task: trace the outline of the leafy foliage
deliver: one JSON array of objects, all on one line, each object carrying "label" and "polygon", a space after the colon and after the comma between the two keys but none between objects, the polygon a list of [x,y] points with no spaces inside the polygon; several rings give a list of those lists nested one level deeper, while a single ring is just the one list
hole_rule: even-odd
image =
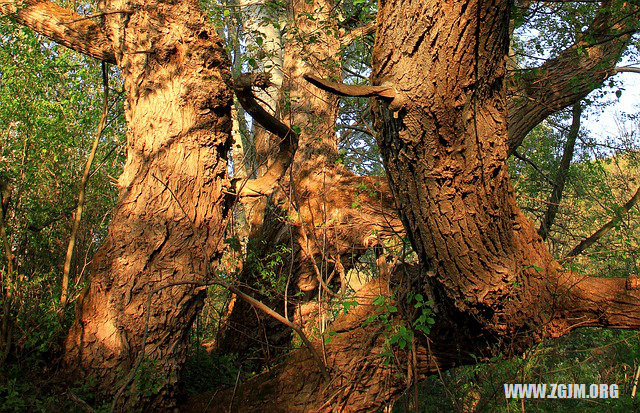
[{"label": "leafy foliage", "polygon": [[[5,186],[5,224],[13,257],[14,273],[11,286],[7,281],[7,257],[4,250],[0,257],[3,297],[7,291],[12,291],[11,314],[13,336],[7,362],[11,367],[0,375],[0,391],[6,398],[0,410],[19,411],[47,411],[52,404],[36,390],[40,378],[36,371],[44,367],[43,361],[57,356],[73,313],[71,308],[59,315],[58,303],[63,263],[77,191],[77,184],[94,136],[101,110],[102,88],[98,63],[52,43],[3,17],[0,21],[0,180]],[[124,122],[118,72],[111,70],[112,97],[108,125],[101,142],[88,186],[86,210],[80,229],[76,256],[72,264],[72,293],[74,298],[85,281],[86,270],[97,247],[105,237],[112,207],[118,195],[112,177],[118,175],[123,161]],[[21,393],[21,403],[13,396],[17,390]],[[33,383],[25,382],[26,378],[34,379]]]},{"label": "leafy foliage", "polygon": [[[60,343],[72,315],[70,310],[59,316],[57,306],[61,270],[78,180],[100,115],[101,84],[96,62],[60,47],[4,18],[0,20],[0,179],[10,188],[11,199],[5,219],[17,275],[11,285],[7,281],[7,257],[0,256],[3,290],[16,292],[11,315],[16,328],[7,368],[0,375],[0,411],[47,411],[54,402],[49,394],[62,392],[37,377],[50,368],[46,361],[60,354]],[[640,347],[632,332],[580,330],[560,340],[543,343],[520,358],[501,360],[451,370],[422,384],[422,405],[425,411],[511,411],[521,408],[520,402],[503,400],[501,390],[504,382],[620,383],[622,398],[616,401],[526,401],[526,411],[600,411],[605,408],[630,411],[639,409],[637,400],[628,397],[632,377],[640,358]],[[622,276],[639,273],[640,211],[637,206],[627,213],[620,208],[638,187],[639,152],[637,118],[630,117],[630,128],[608,139],[599,139],[582,130],[558,215],[548,241],[556,258],[562,258],[577,243],[610,219],[615,219],[615,228],[601,239],[584,255],[565,264],[576,271],[604,276]],[[304,37],[287,17],[287,3],[276,0],[247,5],[236,1],[201,2],[226,42],[234,74],[250,71],[274,71],[278,57],[268,46],[264,28],[273,28],[278,36],[291,35],[310,48],[318,42],[314,35]],[[111,210],[117,195],[113,176],[117,176],[125,157],[123,108],[117,69],[111,69],[112,107],[88,190],[88,199],[72,271],[76,292],[83,286],[87,268],[96,249],[106,234]],[[596,2],[515,2],[513,13],[515,31],[512,47],[518,69],[532,69],[580,39],[596,13]],[[510,168],[521,208],[537,223],[542,219],[563,152],[570,114],[558,113],[532,131],[519,150],[525,159],[510,159]],[[205,310],[195,323],[189,356],[183,376],[184,393],[193,395],[219,385],[232,385],[238,376],[239,355],[208,354],[200,345],[215,337],[229,293],[211,286]],[[385,175],[376,142],[368,99],[350,98],[340,100],[339,119],[335,128],[339,150],[338,161],[358,175]],[[401,306],[396,297],[375,299],[376,312],[365,323],[379,323],[386,331],[386,359],[390,364],[398,350],[407,350],[413,341],[428,336],[435,321],[431,303],[420,294],[408,294]],[[267,297],[281,297],[287,281],[280,267],[292,252],[289,246],[279,245],[272,254],[259,255],[260,246],[246,245],[236,236],[227,239],[231,251],[246,254],[244,264],[253,268],[260,279],[259,293]],[[369,83],[373,35],[364,35],[342,46],[340,55],[325,64],[340,68],[343,82],[356,85]],[[318,30],[339,38],[375,19],[377,3],[369,0],[347,0],[336,4],[335,21],[318,21]],[[597,118],[599,107],[620,97],[621,85],[612,77],[605,87],[585,99],[589,118]],[[246,153],[256,152],[253,125],[240,111],[237,119]],[[154,394],[153,363],[143,365],[136,380],[140,393]],[[378,272],[371,250],[353,265],[373,277]],[[335,313],[347,312],[358,304],[348,295],[334,303]],[[623,59],[637,61],[639,36],[633,37]],[[80,397],[94,403],[89,383],[75,389]],[[278,103],[285,114],[293,103],[284,92]],[[352,206],[359,210],[361,199],[356,192]],[[328,331],[324,338],[327,345],[335,333]],[[224,276],[232,280],[236,273],[230,269]],[[73,407],[62,401],[63,411]],[[248,169],[258,166],[254,158]]]}]

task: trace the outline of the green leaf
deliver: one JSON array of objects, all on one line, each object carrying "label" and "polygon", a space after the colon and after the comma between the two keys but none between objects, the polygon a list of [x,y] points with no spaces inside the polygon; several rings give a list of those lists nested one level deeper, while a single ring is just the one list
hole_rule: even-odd
[{"label": "green leaf", "polygon": [[333,336],[337,335],[337,332],[333,331],[328,331],[324,340],[324,343],[328,345],[333,337]]},{"label": "green leaf", "polygon": [[377,297],[372,301],[372,304],[377,306],[381,306],[385,303],[386,299],[384,296],[381,295]]}]

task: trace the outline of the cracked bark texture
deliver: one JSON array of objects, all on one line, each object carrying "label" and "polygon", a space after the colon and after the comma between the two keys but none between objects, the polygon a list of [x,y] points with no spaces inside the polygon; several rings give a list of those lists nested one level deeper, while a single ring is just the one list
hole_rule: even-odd
[{"label": "cracked bark texture", "polygon": [[[294,205],[301,213],[290,227],[283,222],[291,215],[290,199],[280,197],[276,203],[284,209],[257,207],[257,226],[266,240],[280,240],[281,245],[293,246],[293,252],[281,267],[302,291],[312,294],[318,291],[318,279],[310,260],[314,259],[320,269],[326,257],[341,257],[341,261],[349,263],[377,241],[370,237],[375,232],[380,239],[405,235],[404,228],[400,227],[391,193],[386,184],[377,182],[373,178],[357,177],[341,166],[330,162],[336,157],[335,138],[332,128],[335,117],[331,112],[332,97],[322,90],[305,87],[302,77],[307,72],[322,78],[336,78],[337,74],[326,63],[336,51],[334,39],[323,37],[319,42],[322,46],[304,44],[305,35],[316,33],[319,26],[331,19],[321,13],[313,23],[297,20],[299,26],[285,49],[285,81],[291,96],[291,124],[302,126],[300,149],[294,161],[292,195],[298,197],[299,205]],[[544,64],[541,68],[520,73],[501,73],[501,79],[508,76],[510,86],[499,110],[507,111],[506,126],[508,132],[507,153],[512,153],[522,142],[527,133],[548,115],[579,100],[602,83],[612,70],[629,40],[629,30],[636,25],[637,5],[622,2],[622,9],[612,14],[611,3],[605,3],[594,21],[577,43]],[[406,33],[403,38],[381,48],[401,48],[412,59],[441,59],[442,53],[437,51],[430,58],[428,50],[416,57],[430,29],[417,15],[407,20]],[[242,304],[233,311],[230,320],[245,338],[249,334],[262,335],[272,329],[259,327],[259,317],[247,306]],[[341,195],[358,193],[363,184],[376,189],[376,197],[363,196],[359,203],[368,207],[358,210],[347,202],[340,202]],[[458,78],[467,76],[464,88],[472,90],[474,76],[484,76],[487,71],[460,73],[461,67],[451,69]],[[292,1],[290,18],[299,17],[309,7]],[[249,343],[240,341],[233,334],[228,342],[235,351],[244,350]],[[469,31],[473,22],[467,18],[461,31],[466,37],[460,41],[468,42],[475,34]],[[401,74],[393,83],[401,89],[409,79],[408,74]],[[416,159],[398,158],[394,160],[407,167],[412,167]],[[457,206],[448,205],[439,213],[455,210],[461,214]],[[314,2],[313,6],[320,10],[326,9],[325,2]],[[492,288],[490,283],[477,287],[486,293]],[[307,252],[303,255],[300,242],[307,244]],[[440,21],[440,15],[432,15],[431,22]],[[306,239],[299,234],[303,228],[308,233]],[[429,96],[439,93],[432,86]],[[380,84],[388,85],[387,79],[379,79]],[[258,246],[265,254],[272,250]],[[495,27],[482,27],[477,30],[491,30]],[[251,285],[251,277],[242,276]],[[402,28],[391,27],[389,33]],[[453,174],[458,171],[450,170],[445,173]],[[327,220],[332,224],[323,228]],[[329,272],[334,269],[329,262]],[[485,42],[495,39],[481,39]]]},{"label": "cracked bark texture", "polygon": [[[432,277],[424,280],[445,305],[451,305],[480,321],[500,337],[523,328],[521,321],[515,314],[529,317],[532,323],[539,315],[540,303],[522,298],[514,292],[513,285],[525,285],[533,293],[541,288],[528,280],[538,277],[532,266],[548,271],[552,266],[552,259],[530,224],[517,209],[506,166],[507,150],[507,117],[504,81],[506,73],[505,60],[508,44],[508,2],[481,1],[451,7],[428,2],[420,5],[409,1],[400,6],[386,3],[378,27],[378,40],[373,59],[373,84],[392,82],[400,94],[392,103],[380,102],[375,109],[379,143],[393,194],[399,206],[400,216],[414,248],[424,269],[432,269]],[[396,10],[408,8],[418,12],[401,17]]]},{"label": "cracked bark texture", "polygon": [[[531,222],[518,211],[506,167],[508,152],[506,76],[505,57],[507,49],[510,1],[477,1],[455,4],[432,1],[406,0],[380,3],[376,43],[373,59],[372,85],[393,84],[397,93],[393,101],[379,100],[374,108],[379,142],[393,195],[398,205],[400,217],[420,261],[419,267],[404,271],[409,291],[422,291],[436,301],[436,324],[432,330],[430,346],[423,338],[417,343],[418,377],[465,363],[476,363],[471,356],[514,355],[546,337],[558,337],[578,327],[595,326],[638,329],[640,294],[623,278],[602,279],[582,276],[564,270],[552,258]],[[362,323],[373,311],[372,296],[389,294],[388,287],[381,278],[358,293],[360,305],[329,327],[338,333],[325,348],[331,379],[324,383],[309,360],[299,350],[269,372],[250,380],[234,390],[238,411],[259,411],[262,405],[278,411],[372,411],[393,401],[412,378],[400,379],[385,368],[380,355],[383,349],[384,335],[380,328]],[[210,405],[228,406],[234,396],[221,391]],[[391,284],[397,298],[404,289]]]},{"label": "cracked bark texture", "polygon": [[[106,1],[99,5],[101,10],[130,10],[130,13],[110,14],[96,20],[82,20],[78,24],[90,27],[88,38],[101,43],[100,53],[89,50],[92,56],[115,61],[122,73],[127,97],[127,162],[118,182],[120,195],[108,236],[93,260],[90,284],[78,300],[75,320],[66,340],[65,362],[74,379],[96,379],[99,396],[111,399],[143,350],[144,330],[148,328],[142,366],[151,377],[148,392],[135,392],[143,384],[136,379],[126,391],[119,409],[128,410],[137,408],[159,410],[171,407],[175,402],[175,387],[180,367],[186,356],[186,342],[190,327],[203,303],[204,290],[187,285],[179,285],[160,290],[152,298],[148,324],[143,306],[152,290],[176,282],[208,280],[207,273],[215,267],[220,254],[228,205],[222,190],[227,183],[226,155],[230,144],[230,108],[229,63],[217,34],[207,23],[196,1],[166,2]],[[72,27],[78,16],[45,2],[34,2],[27,7],[44,9],[49,21],[44,26],[60,21]],[[87,40],[66,29],[51,33],[54,40],[73,47],[77,41]],[[37,31],[42,25],[31,24]]]},{"label": "cracked bark texture", "polygon": [[[314,73],[322,77],[337,78],[341,75],[337,58],[341,41],[331,30],[337,30],[337,21],[331,14],[334,2],[296,0],[289,3],[288,18],[296,24],[285,39],[283,72],[284,81],[277,115],[290,124],[300,128],[298,148],[289,174],[282,182],[282,186],[268,199],[242,200],[251,228],[249,243],[255,257],[272,257],[279,247],[285,247],[290,251],[281,255],[283,260],[276,271],[290,282],[289,301],[298,290],[306,294],[303,300],[294,300],[287,313],[298,322],[309,326],[307,332],[314,329],[318,308],[315,297],[320,284],[317,269],[323,278],[334,271],[337,260],[347,272],[359,256],[382,239],[394,238],[403,229],[394,211],[393,200],[386,180],[376,177],[359,177],[337,162],[338,156],[335,128],[338,108],[337,96],[314,87],[302,78],[305,74]],[[276,355],[290,342],[291,335],[288,329],[255,312],[246,302],[235,302],[230,315],[217,336],[218,351],[239,353],[258,348],[266,358]],[[263,282],[252,266],[245,265],[238,281],[255,289]],[[276,297],[260,297],[284,314],[284,298],[280,295]],[[258,153],[266,153],[263,132],[258,137]],[[339,284],[340,276],[334,275],[332,285]],[[271,139],[270,144],[275,147],[278,143]]]}]

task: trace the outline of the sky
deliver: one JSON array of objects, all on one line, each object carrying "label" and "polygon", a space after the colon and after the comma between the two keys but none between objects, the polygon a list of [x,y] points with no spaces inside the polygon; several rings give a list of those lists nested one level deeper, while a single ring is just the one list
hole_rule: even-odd
[{"label": "sky", "polygon": [[[599,141],[619,134],[619,120],[623,114],[634,115],[640,115],[640,73],[619,73],[615,75],[615,79],[619,81],[619,87],[611,88],[605,86],[604,90],[608,91],[606,101],[611,101],[612,104],[602,109],[597,109],[587,116],[582,119],[583,127],[590,131],[591,135],[599,139]],[[639,120],[636,120],[634,126],[628,121],[627,128],[634,127],[635,131],[640,129]],[[618,89],[621,89],[621,96],[617,98],[614,91]],[[640,65],[635,65],[635,67],[640,67]],[[625,66],[624,63],[619,66]]]},{"label": "sky", "polygon": [[[587,98],[595,103],[584,111],[581,119],[582,131],[589,133],[591,137],[602,143],[620,135],[620,120],[627,116],[636,116],[635,124],[627,120],[625,126],[628,131],[636,131],[636,140],[640,142],[640,73],[617,73],[612,79],[616,82],[614,87],[605,86],[594,91]],[[543,34],[533,26],[526,25],[516,30],[517,36],[524,45],[533,44],[536,39],[544,38],[547,34]],[[545,60],[551,58],[552,48],[539,50],[534,47],[530,53],[537,56],[537,59],[523,58],[524,66],[531,67],[538,66]],[[640,69],[640,62],[637,57],[631,54],[626,56],[618,63],[618,67],[630,66]],[[607,92],[604,97],[598,97],[603,91]],[[620,96],[615,96],[618,90],[622,92]],[[603,106],[605,102],[610,104]]]}]

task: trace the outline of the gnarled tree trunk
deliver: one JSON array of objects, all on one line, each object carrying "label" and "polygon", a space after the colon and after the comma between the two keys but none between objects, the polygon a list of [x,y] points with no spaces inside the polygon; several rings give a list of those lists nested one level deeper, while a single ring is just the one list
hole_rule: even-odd
[{"label": "gnarled tree trunk", "polygon": [[[404,227],[420,260],[419,268],[400,270],[410,291],[427,293],[435,302],[436,322],[431,331],[430,342],[422,338],[416,344],[417,373],[405,381],[415,380],[427,374],[494,355],[517,353],[546,337],[557,337],[583,325],[622,328],[640,328],[640,295],[635,284],[624,279],[597,279],[564,271],[552,258],[531,222],[518,211],[506,167],[508,151],[506,76],[505,58],[508,42],[510,1],[475,1],[457,4],[435,1],[406,0],[380,3],[372,77],[374,85],[386,85],[394,91],[394,99],[379,98],[375,107],[378,137],[390,184]],[[293,354],[285,363],[235,389],[235,406],[244,411],[258,411],[263,404],[279,411],[330,411],[343,408],[353,411],[371,411],[393,400],[408,384],[383,363],[384,329],[362,322],[377,310],[372,297],[391,295],[383,279],[363,289],[358,296],[360,305],[330,326],[337,334],[326,347],[326,359],[332,378],[324,382],[304,349]],[[392,286],[400,307],[404,289]],[[219,393],[220,400],[232,397],[231,393]]]},{"label": "gnarled tree trunk", "polygon": [[30,1],[2,4],[2,13],[12,13],[17,20],[67,46],[102,60],[117,64],[122,74],[127,95],[127,161],[119,181],[120,196],[107,238],[93,260],[90,284],[77,303],[77,317],[67,336],[65,360],[75,379],[95,379],[101,396],[109,399],[119,392],[124,409],[164,409],[175,403],[174,390],[180,368],[186,356],[186,343],[190,327],[203,303],[204,291],[193,282],[206,283],[220,256],[229,200],[222,190],[228,184],[226,154],[230,146],[231,98],[229,62],[215,30],[208,25],[197,1],[164,2],[158,1],[103,1],[98,8],[106,12],[102,17],[87,19],[47,1]]},{"label": "gnarled tree trunk", "polygon": [[[186,345],[189,329],[202,305],[205,293],[202,288],[187,282],[205,282],[215,267],[221,251],[228,204],[223,193],[227,171],[226,155],[230,144],[230,110],[231,98],[227,58],[215,31],[207,24],[196,1],[135,3],[112,1],[104,5],[107,10],[132,9],[130,13],[106,17],[105,27],[114,47],[117,63],[123,74],[127,96],[127,161],[119,181],[120,196],[107,239],[93,260],[91,283],[77,304],[77,318],[68,335],[65,358],[70,369],[81,372],[81,377],[94,376],[103,394],[111,397],[133,367],[150,377],[147,382],[134,378],[129,396],[124,398],[126,406],[166,407],[173,403],[174,389],[180,367],[186,356]],[[146,391],[150,396],[140,403],[136,390]],[[145,358],[139,366],[134,364],[142,352]],[[145,306],[148,298],[151,302],[148,314]]]}]

